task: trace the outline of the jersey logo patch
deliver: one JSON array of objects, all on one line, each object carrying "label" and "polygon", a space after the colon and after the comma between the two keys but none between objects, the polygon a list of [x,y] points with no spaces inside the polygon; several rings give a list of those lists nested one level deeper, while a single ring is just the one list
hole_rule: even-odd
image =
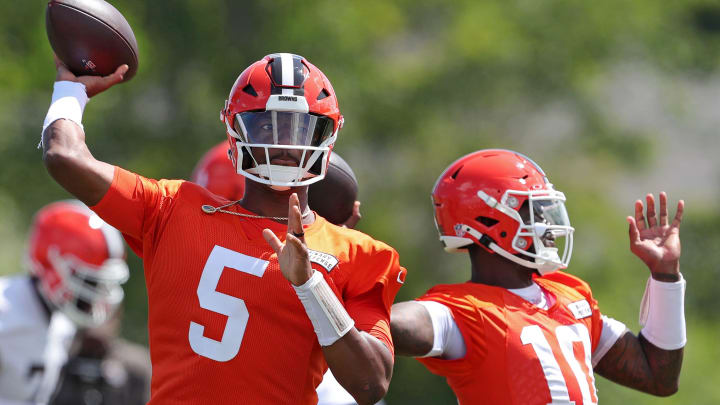
[{"label": "jersey logo patch", "polygon": [[335,267],[336,267],[339,261],[336,257],[330,254],[310,249],[308,249],[309,258],[310,262],[315,263],[326,269],[327,272],[329,272]]},{"label": "jersey logo patch", "polygon": [[568,307],[576,319],[580,319],[588,317],[592,315],[592,311],[589,304],[586,300],[581,300],[568,304]]}]

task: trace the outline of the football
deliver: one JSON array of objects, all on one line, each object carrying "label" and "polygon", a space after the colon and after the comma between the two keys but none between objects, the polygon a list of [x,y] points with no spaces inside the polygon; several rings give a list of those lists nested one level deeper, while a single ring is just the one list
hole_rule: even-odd
[{"label": "football", "polygon": [[119,65],[127,64],[130,68],[124,76],[125,82],[134,76],[138,68],[138,46],[132,29],[122,14],[110,4],[102,0],[50,0],[46,10],[46,32],[51,45],[58,58],[76,75],[90,75],[105,76],[114,72]]},{"label": "football", "polygon": [[318,214],[334,224],[339,225],[349,219],[353,212],[354,202],[356,201],[358,193],[358,182],[351,168],[344,159],[337,154],[333,152],[330,157],[328,168],[324,179],[316,183],[310,185],[308,191],[308,203],[311,209],[315,210]]}]

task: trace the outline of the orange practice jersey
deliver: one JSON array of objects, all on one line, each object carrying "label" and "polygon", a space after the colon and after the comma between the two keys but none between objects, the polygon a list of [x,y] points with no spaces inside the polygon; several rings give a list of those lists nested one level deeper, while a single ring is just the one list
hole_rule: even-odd
[{"label": "orange practice jersey", "polygon": [[[287,230],[285,225],[265,219],[253,219],[217,212],[211,216],[201,211],[203,204],[218,206],[228,202],[193,183],[177,180],[151,180],[116,167],[112,186],[94,210],[106,221],[137,242],[135,249],[143,258],[149,306],[148,324],[153,371],[151,404],[316,404],[315,389],[327,367],[310,320],[291,285],[282,275],[275,254],[261,235],[262,229],[270,227],[283,241]],[[328,283],[341,300],[358,328],[380,339],[393,351],[389,330],[389,310],[405,275],[394,249],[360,232],[335,226],[318,216],[315,222],[304,230],[313,268],[323,273]],[[252,214],[235,205],[226,209]]]},{"label": "orange practice jersey", "polygon": [[461,404],[525,405],[568,404],[582,405],[597,404],[591,360],[591,355],[600,338],[602,325],[601,315],[588,285],[579,279],[566,273],[556,272],[549,275],[535,278],[536,283],[555,298],[548,310],[540,309],[505,289],[471,282],[461,284],[436,286],[418,299],[442,303],[450,309],[464,339],[467,350],[465,357],[454,360],[444,360],[437,358],[418,358],[433,373],[444,376]]}]

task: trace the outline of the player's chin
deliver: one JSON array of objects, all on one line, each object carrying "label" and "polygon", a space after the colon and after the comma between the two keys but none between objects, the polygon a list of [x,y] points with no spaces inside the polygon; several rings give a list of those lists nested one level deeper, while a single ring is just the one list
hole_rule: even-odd
[{"label": "player's chin", "polygon": [[276,185],[264,184],[264,186],[268,188],[272,191],[277,194],[289,196],[294,193],[299,193],[304,190],[306,190],[308,186],[304,185],[305,186],[280,186]]}]

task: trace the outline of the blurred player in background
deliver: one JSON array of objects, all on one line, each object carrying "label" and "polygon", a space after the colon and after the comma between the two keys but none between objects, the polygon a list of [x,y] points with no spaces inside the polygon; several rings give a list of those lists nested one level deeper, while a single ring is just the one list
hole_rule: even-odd
[{"label": "blurred player in background", "polygon": [[30,231],[27,256],[30,275],[0,277],[0,404],[46,404],[55,388],[61,367],[65,364],[76,328],[88,328],[100,325],[115,311],[122,301],[123,293],[121,286],[128,278],[128,269],[124,259],[124,247],[120,233],[106,223],[79,201],[62,201],[47,205],[35,215]]},{"label": "blurred player in background", "polygon": [[333,88],[323,73],[301,56],[285,53],[269,55],[251,65],[238,77],[221,112],[235,171],[248,179],[242,201],[228,201],[191,182],[179,180],[152,180],[95,159],[88,150],[80,117],[87,99],[122,81],[127,64],[108,77],[74,76],[60,61],[53,99],[64,101],[51,104],[43,130],[43,158],[50,175],[128,237],[136,239],[144,263],[149,305],[148,323],[153,367],[151,403],[191,403],[316,404],[316,389],[328,364],[337,379],[359,403],[373,403],[385,396],[392,372],[393,346],[389,331],[389,310],[405,272],[394,249],[359,232],[333,225],[307,208],[307,186],[323,178],[342,120]]},{"label": "blurred player in background", "polygon": [[436,224],[446,251],[467,251],[471,262],[471,279],[467,283],[435,286],[416,301],[398,303],[393,306],[391,328],[398,354],[417,357],[433,373],[444,376],[462,404],[597,404],[598,400],[594,382],[594,372],[620,384],[655,395],[666,396],[676,392],[686,338],[683,302],[685,282],[679,271],[680,245],[679,230],[685,204],[679,201],[675,219],[668,222],[667,197],[661,192],[658,219],[653,195],[647,194],[647,215],[640,200],[635,203],[635,217],[628,217],[631,251],[649,267],[650,275],[641,307],[642,332],[636,337],[622,323],[602,315],[588,285],[577,277],[557,270],[566,268],[571,256],[573,231],[565,207],[565,196],[554,188],[538,165],[520,153],[504,150],[480,150],[457,160],[438,178],[432,193]]},{"label": "blurred player in background", "polygon": [[237,201],[242,199],[245,189],[245,177],[238,175],[233,164],[229,154],[230,150],[227,142],[223,141],[206,152],[197,164],[192,173],[190,180],[207,189],[213,193],[231,201]]},{"label": "blurred player in background", "polygon": [[[229,200],[240,200],[243,196],[245,185],[245,178],[236,174],[228,153],[227,143],[224,142],[210,149],[200,160],[194,170],[191,177],[192,181]],[[343,189],[343,179],[337,171],[340,165],[350,171],[351,177],[357,185],[357,180],[349,165],[337,152],[333,152],[330,161],[325,178],[319,182],[310,185],[308,190],[310,208],[315,210],[317,214],[325,218],[337,218],[334,212],[326,212],[312,205],[313,199],[323,198],[318,193],[338,191]],[[337,381],[328,368],[320,385],[316,389],[319,400],[318,405],[350,405],[356,403],[354,399]],[[337,225],[354,228],[361,218],[359,201],[354,201],[351,207],[344,207],[353,213],[348,217],[329,221]],[[318,204],[323,208],[327,206]],[[319,188],[319,184],[325,187]],[[378,403],[383,404],[384,400]]]},{"label": "blurred player in background", "polygon": [[149,352],[144,346],[127,341],[119,336],[122,318],[122,307],[111,318],[100,326],[79,331],[73,343],[70,356],[61,373],[60,383],[49,405],[144,405],[149,401],[151,372]]}]

